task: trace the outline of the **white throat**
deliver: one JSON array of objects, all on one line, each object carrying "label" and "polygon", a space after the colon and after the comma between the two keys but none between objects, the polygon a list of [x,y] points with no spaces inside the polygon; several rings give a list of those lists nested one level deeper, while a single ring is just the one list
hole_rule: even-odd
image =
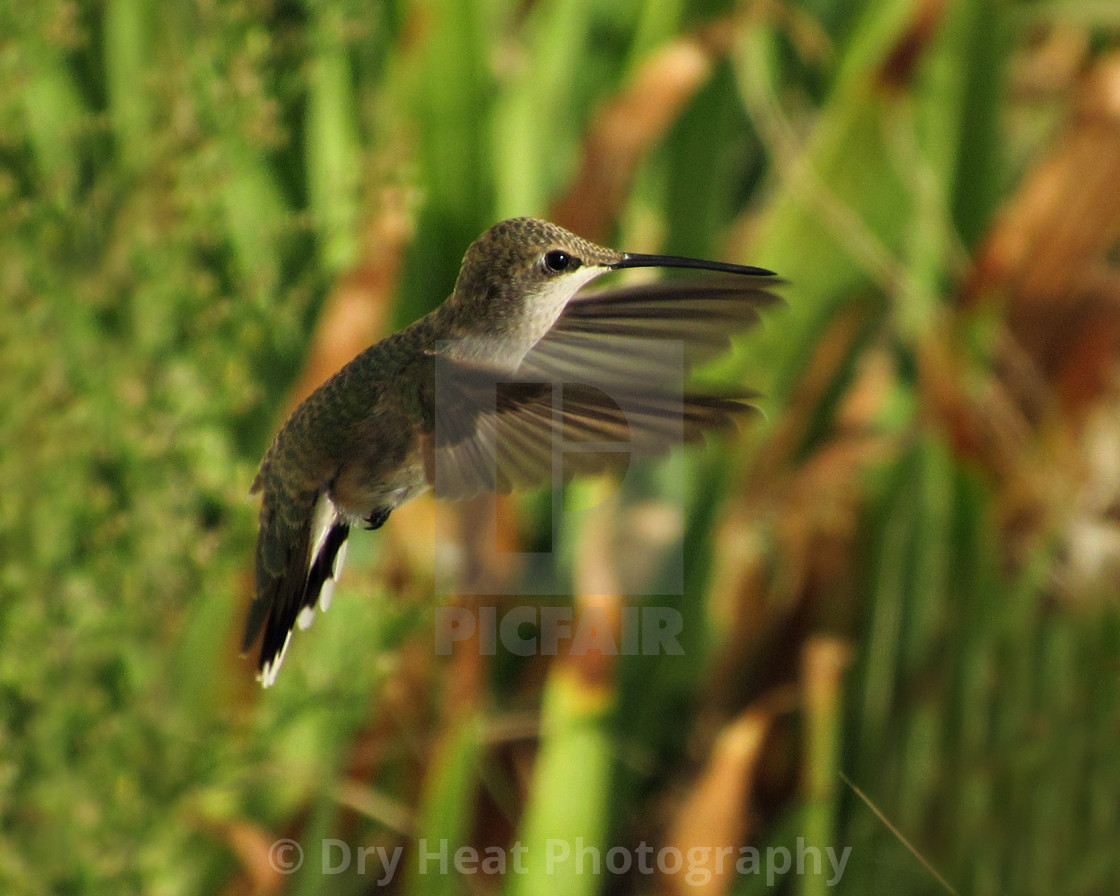
[{"label": "white throat", "polygon": [[577,270],[557,278],[543,281],[537,291],[523,298],[523,312],[518,318],[505,322],[505,326],[498,328],[484,324],[474,333],[461,340],[449,352],[456,359],[512,370],[516,369],[530,349],[546,335],[579,289],[596,277],[606,272],[607,268],[595,265],[585,265]]}]

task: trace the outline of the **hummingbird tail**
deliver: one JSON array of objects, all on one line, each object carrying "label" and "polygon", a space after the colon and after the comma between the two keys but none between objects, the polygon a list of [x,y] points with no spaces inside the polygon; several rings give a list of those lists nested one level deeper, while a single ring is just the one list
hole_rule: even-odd
[{"label": "hummingbird tail", "polygon": [[[245,628],[243,650],[247,651],[263,629],[258,665],[257,679],[267,688],[274,683],[295,627],[307,629],[313,620],[316,608],[328,609],[334,586],[344,562],[349,527],[327,494],[321,493],[317,498],[310,513],[303,514],[303,524],[294,527],[285,525],[276,514],[264,513],[257,548],[257,587]],[[268,562],[277,556],[283,559],[278,565]]]}]

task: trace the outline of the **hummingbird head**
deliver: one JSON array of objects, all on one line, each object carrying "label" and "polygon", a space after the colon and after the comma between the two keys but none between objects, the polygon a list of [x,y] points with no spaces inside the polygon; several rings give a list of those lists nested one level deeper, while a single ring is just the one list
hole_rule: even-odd
[{"label": "hummingbird head", "polygon": [[623,253],[593,244],[550,222],[527,217],[505,220],[493,226],[470,246],[464,257],[450,305],[454,308],[460,331],[478,346],[478,355],[515,365],[529,348],[546,333],[575,293],[592,279],[612,269],[624,259]]},{"label": "hummingbird head", "polygon": [[759,268],[673,256],[627,253],[596,245],[552,223],[524,216],[499,222],[477,239],[465,254],[451,301],[463,335],[470,335],[480,356],[516,365],[527,350],[547,333],[576,291],[595,278],[612,270],[641,267],[671,267],[705,269],[727,273],[763,276],[773,273]]},{"label": "hummingbird head", "polygon": [[[460,300],[478,299],[506,306],[511,303],[535,305],[550,298],[564,296],[560,308],[583,285],[598,275],[607,271],[623,259],[623,253],[596,245],[552,223],[534,218],[522,217],[503,221],[491,227],[471,245],[464,256],[455,291]],[[515,310],[504,306],[501,310]]]}]

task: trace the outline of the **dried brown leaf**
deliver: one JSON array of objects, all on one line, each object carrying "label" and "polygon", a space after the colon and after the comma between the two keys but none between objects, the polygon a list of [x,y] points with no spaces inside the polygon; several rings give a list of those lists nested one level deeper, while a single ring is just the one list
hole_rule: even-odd
[{"label": "dried brown leaf", "polygon": [[1009,331],[1056,391],[1062,407],[1076,423],[1104,388],[1108,368],[1120,344],[1120,285],[1109,257],[1120,236],[1120,107],[1120,53],[1102,58],[1082,81],[1073,112],[1047,155],[1034,169],[1000,215],[980,254],[963,296],[966,306],[995,300],[1005,303]]},{"label": "dried brown leaf", "polygon": [[395,190],[385,190],[381,212],[372,220],[365,236],[365,252],[362,263],[340,279],[326,302],[312,338],[311,348],[302,372],[292,390],[284,413],[285,417],[303,400],[338,370],[384,334],[405,248],[412,231],[403,192]]},{"label": "dried brown leaf", "polygon": [[716,738],[704,769],[682,802],[666,838],[665,845],[680,850],[689,857],[689,870],[710,872],[693,875],[690,881],[683,875],[666,875],[661,882],[661,889],[667,893],[703,894],[709,896],[727,893],[736,878],[735,863],[738,848],[745,842],[749,833],[750,795],[765,739],[778,709],[773,701],[765,701],[751,707],[725,726]]},{"label": "dried brown leaf", "polygon": [[727,17],[696,33],[676,39],[656,51],[641,63],[624,89],[600,108],[594,118],[584,146],[581,166],[568,192],[556,203],[551,212],[552,219],[589,239],[600,241],[607,239],[611,223],[615,220],[628,193],[642,157],[668,130],[691,98],[710,76],[714,61],[728,50],[734,22]]}]

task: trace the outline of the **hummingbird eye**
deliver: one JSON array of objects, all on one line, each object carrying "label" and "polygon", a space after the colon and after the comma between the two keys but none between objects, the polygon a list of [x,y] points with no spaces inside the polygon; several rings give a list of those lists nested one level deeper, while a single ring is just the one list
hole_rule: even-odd
[{"label": "hummingbird eye", "polygon": [[581,264],[580,259],[574,257],[562,250],[552,250],[544,254],[543,262],[547,270],[557,273],[577,269]]}]

